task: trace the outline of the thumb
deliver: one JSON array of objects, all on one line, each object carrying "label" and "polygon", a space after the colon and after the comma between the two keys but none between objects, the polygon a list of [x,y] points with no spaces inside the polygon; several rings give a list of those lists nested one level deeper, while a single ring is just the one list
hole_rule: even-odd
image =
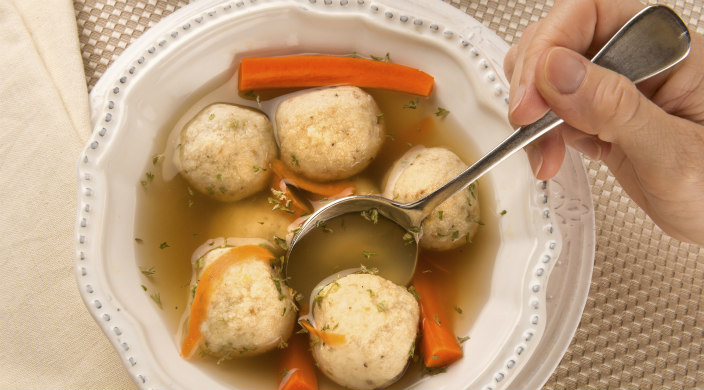
[{"label": "thumb", "polygon": [[643,147],[657,148],[657,142],[642,142],[647,140],[656,141],[658,137],[658,131],[664,124],[656,122],[667,120],[668,115],[643,95],[630,80],[623,76],[593,63],[574,51],[560,47],[554,47],[543,53],[536,69],[536,87],[545,101],[558,116],[571,126],[586,133],[598,136],[599,140],[617,144],[626,151],[640,149],[640,153],[647,152]]}]

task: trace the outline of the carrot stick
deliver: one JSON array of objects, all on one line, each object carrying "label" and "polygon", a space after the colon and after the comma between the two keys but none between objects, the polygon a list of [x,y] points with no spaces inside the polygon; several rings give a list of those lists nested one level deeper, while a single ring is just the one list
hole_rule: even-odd
[{"label": "carrot stick", "polygon": [[298,175],[289,168],[280,160],[274,160],[269,164],[274,173],[292,185],[306,191],[326,197],[338,195],[345,193],[352,194],[355,187],[353,183],[348,181],[339,181],[325,184],[312,181]]},{"label": "carrot stick", "polygon": [[207,315],[207,311],[214,288],[219,284],[222,276],[229,266],[238,261],[249,258],[254,258],[269,264],[269,260],[275,256],[269,250],[255,245],[246,245],[233,248],[224,254],[206,268],[201,275],[191,306],[187,333],[182,345],[181,356],[185,358],[190,358],[196,350],[198,345],[202,338],[200,327]]},{"label": "carrot stick", "polygon": [[[443,306],[443,301],[438,295],[436,290],[438,286],[434,285],[431,274],[417,271],[414,276],[412,283],[420,297],[422,335],[420,349],[424,359],[424,366],[429,367],[440,367],[448,365],[456,361],[462,357],[463,353],[458,341],[451,328],[449,320],[448,309]],[[419,267],[420,270],[428,267]]]},{"label": "carrot stick", "polygon": [[410,93],[422,96],[429,96],[434,83],[433,77],[417,69],[403,65],[367,59],[338,56],[293,56],[246,58],[241,61],[239,71],[239,83],[238,87],[240,91],[294,87],[308,87],[338,85],[352,85],[360,87],[377,88]]},{"label": "carrot stick", "polygon": [[315,371],[315,367],[310,354],[307,337],[303,334],[295,333],[288,339],[288,345],[283,352],[281,364],[281,375],[278,390],[318,390],[317,377]]}]

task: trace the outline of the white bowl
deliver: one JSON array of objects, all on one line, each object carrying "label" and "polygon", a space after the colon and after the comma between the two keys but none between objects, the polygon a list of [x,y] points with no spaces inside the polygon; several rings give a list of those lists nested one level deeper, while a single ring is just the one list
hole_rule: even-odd
[{"label": "white bowl", "polygon": [[[79,158],[79,206],[76,230],[76,269],[78,286],[87,307],[115,347],[134,381],[142,388],[251,388],[258,383],[214,374],[210,363],[185,361],[179,356],[176,336],[159,309],[139,286],[148,283],[140,272],[135,240],[135,215],[145,168],[165,138],[163,133],[196,95],[223,84],[232,74],[240,57],[308,53],[346,54],[352,52],[376,54],[391,53],[394,62],[417,67],[435,76],[435,96],[465,130],[464,138],[479,154],[488,152],[512,131],[507,121],[508,86],[500,66],[508,46],[482,24],[441,1],[367,0],[201,0],[181,9],[161,21],[133,43],[107,71],[90,94],[94,134]],[[463,344],[465,358],[450,366],[445,374],[424,377],[415,383],[402,383],[412,388],[538,388],[545,383],[563,355],[579,323],[589,287],[594,249],[593,209],[583,164],[575,152],[569,152],[559,175],[548,183],[534,180],[524,153],[513,156],[482,179],[483,195],[507,214],[495,218],[494,230],[500,239],[480,276],[487,286],[481,306],[466,323],[469,340]]]}]

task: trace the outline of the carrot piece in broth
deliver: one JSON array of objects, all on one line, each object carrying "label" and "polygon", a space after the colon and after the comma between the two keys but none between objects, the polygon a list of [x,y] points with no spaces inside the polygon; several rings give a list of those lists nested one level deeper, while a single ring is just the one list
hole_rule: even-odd
[{"label": "carrot piece in broth", "polygon": [[288,345],[282,354],[281,371],[281,375],[278,390],[318,390],[317,378],[315,368],[309,348],[308,340],[305,334],[295,333],[288,340]]},{"label": "carrot piece in broth", "polygon": [[409,93],[424,96],[429,96],[433,88],[434,78],[428,74],[417,69],[402,65],[388,62],[369,59],[339,56],[311,55],[307,56],[290,56],[247,58],[242,59],[239,69],[238,89],[242,91],[295,87],[310,87],[340,85],[351,85],[359,87],[377,88]]},{"label": "carrot piece in broth", "polygon": [[450,325],[448,310],[444,305],[436,290],[438,286],[433,281],[432,273],[422,272],[426,268],[419,265],[413,279],[412,284],[420,297],[422,337],[420,341],[420,350],[423,356],[425,367],[441,367],[446,366],[460,359],[464,354]]}]

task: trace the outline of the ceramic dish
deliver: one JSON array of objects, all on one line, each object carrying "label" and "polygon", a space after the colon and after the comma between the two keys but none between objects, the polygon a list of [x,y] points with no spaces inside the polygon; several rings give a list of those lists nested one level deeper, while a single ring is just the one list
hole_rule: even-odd
[{"label": "ceramic dish", "polygon": [[[140,286],[153,290],[158,287],[139,272],[142,262],[135,238],[136,211],[144,189],[140,184],[155,152],[162,150],[170,128],[195,98],[225,85],[235,70],[239,57],[307,53],[346,54],[353,52],[376,54],[391,53],[394,62],[417,67],[435,76],[435,99],[452,112],[452,118],[464,131],[462,137],[479,155],[487,152],[511,132],[506,115],[509,94],[500,64],[508,46],[482,24],[441,1],[374,0],[200,0],[174,13],[141,36],[111,65],[90,94],[94,133],[79,158],[79,206],[76,229],[76,268],[78,287],[89,310],[117,350],[134,381],[142,388],[269,388],[276,383],[219,374],[211,362],[187,361],[179,357],[176,333],[165,312],[182,303],[167,302],[161,310]],[[466,357],[449,367],[446,373],[399,384],[410,388],[537,388],[543,385],[559,362],[578,325],[590,282],[594,247],[592,203],[584,169],[579,156],[571,151],[556,179],[546,182],[534,181],[526,157],[521,153],[507,160],[483,179],[484,194],[498,210],[509,210],[492,227],[499,238],[492,256],[476,277],[486,287],[462,333],[471,338],[463,344]]]}]

